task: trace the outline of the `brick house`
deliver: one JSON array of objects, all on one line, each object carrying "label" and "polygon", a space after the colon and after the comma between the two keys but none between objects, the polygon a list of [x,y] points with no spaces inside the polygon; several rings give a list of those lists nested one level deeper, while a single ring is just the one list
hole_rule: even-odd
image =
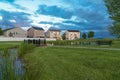
[{"label": "brick house", "polygon": [[19,37],[23,38],[27,37],[27,31],[26,31],[20,27],[16,27],[14,28],[10,28],[3,31],[4,36],[7,37]]},{"label": "brick house", "polygon": [[44,38],[45,36],[45,32],[43,28],[37,27],[31,27],[31,28],[27,30],[27,37],[32,38]]},{"label": "brick house", "polygon": [[80,39],[80,31],[78,30],[67,30],[65,34],[66,34],[66,40],[75,40]]},{"label": "brick house", "polygon": [[51,38],[56,38],[57,40],[61,40],[62,39],[61,35],[61,31],[60,30],[56,30],[52,29],[50,31],[49,29],[46,33],[46,37]]}]

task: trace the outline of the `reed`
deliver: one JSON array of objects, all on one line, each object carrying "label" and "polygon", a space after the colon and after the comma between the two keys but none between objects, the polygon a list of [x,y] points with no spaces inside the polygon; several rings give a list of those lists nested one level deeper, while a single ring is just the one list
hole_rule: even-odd
[{"label": "reed", "polygon": [[16,53],[17,55],[17,50],[14,54],[13,52],[15,52],[10,50],[12,49],[8,49],[4,48],[4,49],[0,51],[0,62],[1,60],[0,65],[0,80],[27,80],[27,76],[24,75],[25,73],[23,75],[19,74],[20,70],[21,69],[17,68],[15,62],[16,64],[17,58],[15,57],[17,57]]},{"label": "reed", "polygon": [[11,59],[10,56],[10,50],[6,48],[4,48],[1,54],[2,54],[1,57],[1,66],[0,64],[1,74],[0,79],[5,80],[15,80],[15,75],[13,65],[14,65],[13,60],[15,59]]},{"label": "reed", "polygon": [[28,53],[34,49],[35,47],[35,45],[33,44],[25,43],[21,43],[21,45],[19,47],[18,52],[18,56],[22,57],[24,54]]}]

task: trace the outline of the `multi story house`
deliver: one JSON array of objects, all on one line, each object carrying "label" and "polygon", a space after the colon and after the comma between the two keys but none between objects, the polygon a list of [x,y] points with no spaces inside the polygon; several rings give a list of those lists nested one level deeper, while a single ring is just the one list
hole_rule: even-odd
[{"label": "multi story house", "polygon": [[66,40],[75,40],[80,39],[80,34],[79,30],[67,30],[65,34],[66,34]]},{"label": "multi story house", "polygon": [[27,30],[27,37],[32,38],[44,38],[45,36],[45,32],[43,28],[37,27],[31,27],[31,28]]},{"label": "multi story house", "polygon": [[46,32],[46,37],[51,38],[56,38],[58,40],[62,40],[61,33],[61,31],[59,30],[55,30],[51,29]]},{"label": "multi story house", "polygon": [[16,28],[11,28],[4,30],[3,34],[4,34],[5,37],[19,37],[23,38],[27,37],[27,31],[26,31],[20,27],[14,27]]}]

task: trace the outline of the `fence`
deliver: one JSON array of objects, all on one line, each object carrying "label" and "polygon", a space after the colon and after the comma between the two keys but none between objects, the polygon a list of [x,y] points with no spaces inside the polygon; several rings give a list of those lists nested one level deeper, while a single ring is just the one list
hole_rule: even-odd
[{"label": "fence", "polygon": [[[0,41],[24,41],[24,39],[44,39],[42,38],[18,38],[6,37],[0,37]],[[47,42],[48,41],[56,41],[56,39],[54,38],[45,38]]]},{"label": "fence", "polygon": [[46,46],[46,39],[24,39],[24,42],[27,43],[31,43],[36,45],[37,46]]}]

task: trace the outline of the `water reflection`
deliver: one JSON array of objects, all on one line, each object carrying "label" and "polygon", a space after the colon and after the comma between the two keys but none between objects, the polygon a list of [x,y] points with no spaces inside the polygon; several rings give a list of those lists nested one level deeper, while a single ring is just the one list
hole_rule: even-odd
[{"label": "water reflection", "polygon": [[[25,73],[25,69],[23,68],[24,64],[22,59],[17,57],[17,53],[18,49],[10,49],[7,51],[1,50],[0,53],[0,80],[17,80],[15,79],[19,78],[19,80],[22,80],[23,76],[24,78]],[[6,52],[7,53],[8,52],[7,56],[5,53]]]}]

